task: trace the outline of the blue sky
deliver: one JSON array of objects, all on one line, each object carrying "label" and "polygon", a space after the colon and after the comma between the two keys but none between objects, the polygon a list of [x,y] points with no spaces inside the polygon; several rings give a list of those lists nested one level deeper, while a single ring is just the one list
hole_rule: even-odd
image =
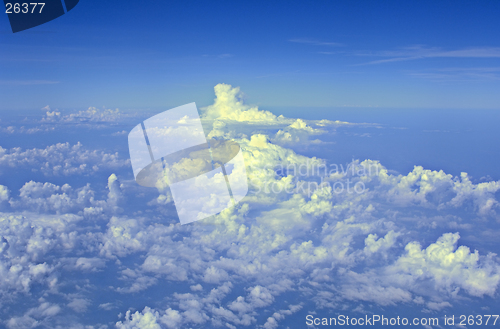
[{"label": "blue sky", "polygon": [[[333,2],[139,2],[82,0],[75,8],[55,21],[12,35],[6,15],[0,21],[0,327],[10,329],[39,328],[83,328],[108,329],[248,328],[269,329],[307,327],[306,316],[326,317],[383,315],[387,317],[438,318],[455,315],[457,328],[460,315],[477,317],[497,313],[500,283],[500,171],[498,167],[500,54],[498,2]],[[148,121],[155,114],[196,101],[205,138],[237,142],[244,166],[234,161],[225,175],[209,173],[224,189],[230,187],[234,201],[247,184],[249,193],[233,205],[203,174],[176,183],[159,176],[153,187],[140,186],[132,169],[129,134],[135,126],[141,151],[147,152],[142,138],[146,134],[155,155],[164,146],[179,146],[186,137],[167,124]],[[162,166],[165,171],[189,174],[214,165],[208,156]],[[217,214],[183,226],[179,221],[186,203],[208,212],[228,206]],[[184,115],[175,123],[203,138],[195,112],[190,115]]]},{"label": "blue sky", "polygon": [[5,14],[0,21],[0,59],[1,109],[34,109],[49,105],[55,108],[68,109],[102,106],[126,108],[140,108],[172,106],[195,101],[202,105],[209,105],[213,99],[212,88],[216,83],[228,83],[240,86],[252,101],[263,106],[337,107],[342,106],[412,108],[499,108],[500,47],[496,31],[500,30],[498,2],[490,1],[480,3],[430,2],[363,1],[356,4],[333,2],[204,2],[180,3],[157,1],[153,2],[81,1],[75,9],[60,18],[30,30],[12,34]]}]

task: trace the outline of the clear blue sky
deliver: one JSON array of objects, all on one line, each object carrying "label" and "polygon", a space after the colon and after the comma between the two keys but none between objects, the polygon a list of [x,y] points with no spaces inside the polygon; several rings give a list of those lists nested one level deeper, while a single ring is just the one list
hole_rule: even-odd
[{"label": "clear blue sky", "polygon": [[82,0],[72,11],[53,21],[26,31],[12,34],[6,14],[2,14],[0,21],[0,109],[40,108],[46,105],[61,109],[96,107],[141,108],[180,105],[194,101],[201,106],[209,104],[214,97],[213,86],[221,82],[239,86],[249,97],[248,101],[263,106],[370,106],[408,108],[500,108],[500,1],[467,2],[445,1],[302,1],[212,1],[208,2],[164,1],[96,1]]}]

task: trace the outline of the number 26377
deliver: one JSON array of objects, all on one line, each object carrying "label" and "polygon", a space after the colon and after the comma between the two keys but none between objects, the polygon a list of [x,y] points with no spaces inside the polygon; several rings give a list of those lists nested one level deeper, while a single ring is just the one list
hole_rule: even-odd
[{"label": "number 26377", "polygon": [[16,13],[14,14],[21,13],[42,13],[43,8],[45,5],[45,3],[6,3],[6,13],[9,14]]}]

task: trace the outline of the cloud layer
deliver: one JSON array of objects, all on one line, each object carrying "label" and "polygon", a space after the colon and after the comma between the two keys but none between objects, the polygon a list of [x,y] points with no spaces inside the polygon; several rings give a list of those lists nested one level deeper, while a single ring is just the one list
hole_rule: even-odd
[{"label": "cloud layer", "polygon": [[[36,171],[38,179],[0,186],[0,291],[2,308],[12,312],[4,312],[3,325],[9,328],[37,326],[82,328],[87,325],[97,328],[155,328],[260,327],[268,329],[284,327],[312,309],[335,312],[403,306],[423,312],[435,312],[473,301],[497,298],[500,270],[498,259],[485,242],[496,240],[482,229],[495,226],[499,218],[497,194],[500,182],[473,183],[465,172],[458,177],[417,166],[407,174],[394,173],[375,160],[356,160],[340,166],[324,158],[301,155],[286,143],[310,143],[311,137],[327,134],[343,123],[284,118],[245,104],[238,89],[227,85],[217,85],[215,103],[203,111],[208,137],[234,139],[241,145],[250,187],[249,195],[239,203],[210,218],[187,225],[180,226],[168,187],[141,188],[133,180],[126,154],[108,153],[65,143],[34,149],[0,149],[0,166],[4,178],[14,168]],[[60,182],[93,173],[84,179]]]}]

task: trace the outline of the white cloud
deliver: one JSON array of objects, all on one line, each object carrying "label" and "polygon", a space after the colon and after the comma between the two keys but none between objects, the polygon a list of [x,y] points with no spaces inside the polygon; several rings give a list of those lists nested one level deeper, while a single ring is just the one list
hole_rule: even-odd
[{"label": "white cloud", "polygon": [[75,264],[75,269],[83,271],[95,271],[99,269],[101,269],[105,267],[105,260],[96,257],[88,258],[84,257],[80,257],[76,259]]},{"label": "white cloud", "polygon": [[215,267],[211,266],[206,269],[203,277],[203,281],[209,283],[218,283],[220,282],[228,279],[228,275],[227,272],[222,269],[219,269]]},{"label": "white cloud", "polygon": [[[355,125],[355,124],[342,121],[293,119],[284,117],[283,115],[277,116],[268,111],[261,110],[256,106],[250,106],[245,103],[243,94],[240,91],[239,86],[234,88],[230,85],[224,84],[219,84],[214,87],[216,98],[213,104],[201,109],[202,119],[205,125],[212,126],[207,135],[210,138],[226,138],[231,139],[248,138],[257,131],[268,131],[274,142],[291,145],[298,142],[304,143],[308,141],[310,135],[317,135],[326,133],[325,127],[332,129],[342,125]],[[320,143],[320,140],[315,140],[314,143]]]},{"label": "white cloud", "polygon": [[118,322],[116,324],[117,329],[161,329],[161,326],[158,324],[157,319],[159,317],[158,312],[151,310],[148,306],[141,312],[136,312],[132,314],[128,310],[125,316],[126,323]]},{"label": "white cloud", "polygon": [[3,185],[0,185],[0,202],[5,201],[7,201],[9,198],[9,191],[7,187]]},{"label": "white cloud", "polygon": [[58,248],[67,249],[74,244],[75,235],[67,236],[66,231],[70,232],[74,228],[74,224],[81,220],[78,216],[72,215],[57,216],[49,215],[44,216],[30,215],[28,219],[21,215],[0,213],[0,235],[2,235],[2,247],[0,257],[0,270],[2,279],[0,283],[0,295],[11,292],[29,292],[33,284],[37,283],[50,289],[58,282],[54,264],[44,261],[46,254]]},{"label": "white cloud", "polygon": [[88,307],[91,303],[91,301],[87,299],[79,298],[74,298],[69,304],[68,302],[68,306],[76,312],[80,313],[84,313],[86,312]]},{"label": "white cloud", "polygon": [[480,257],[478,251],[471,253],[469,248],[465,246],[457,247],[459,233],[445,233],[435,242],[423,250],[418,242],[411,242],[405,246],[406,253],[397,260],[394,265],[388,267],[387,274],[391,280],[405,286],[414,287],[427,279],[432,279],[439,290],[444,290],[451,294],[457,288],[463,289],[472,296],[494,295],[500,280],[500,266],[495,262],[493,253]]},{"label": "white cloud", "polygon": [[108,184],[107,186],[109,190],[107,203],[112,206],[116,206],[120,203],[123,198],[123,195],[120,184],[117,177],[113,172],[108,178]]},{"label": "white cloud", "polygon": [[445,308],[449,307],[453,307],[452,306],[449,302],[428,302],[426,305],[428,309],[435,311],[440,311]]},{"label": "white cloud", "polygon": [[111,258],[115,254],[119,256],[124,256],[132,252],[135,252],[144,249],[144,242],[139,239],[145,235],[141,232],[141,228],[138,221],[134,219],[130,219],[120,218],[113,216],[108,223],[108,229],[105,236],[104,243],[101,249],[101,253]]},{"label": "white cloud", "polygon": [[125,117],[131,116],[133,114],[126,114],[122,113],[119,109],[111,110],[113,109],[101,109],[93,107],[90,107],[86,110],[76,112],[64,115],[58,110],[50,111],[50,107],[46,107],[46,116],[42,120],[42,122],[85,123],[117,122]]},{"label": "white cloud", "polygon": [[385,251],[394,245],[397,237],[401,235],[401,233],[397,233],[391,230],[382,238],[378,239],[377,234],[369,234],[365,241],[365,245],[364,252],[368,255],[378,252]]},{"label": "white cloud", "polygon": [[40,213],[55,213],[59,214],[72,213],[82,215],[88,218],[95,218],[105,213],[113,214],[119,213],[123,210],[117,206],[122,199],[122,194],[120,184],[116,175],[112,174],[108,179],[108,187],[109,191],[107,200],[98,200],[94,198],[95,192],[91,189],[89,184],[83,187],[74,190],[68,183],[60,186],[48,182],[44,183],[31,181],[24,184],[20,191],[18,199],[12,198],[8,201],[13,209],[34,211]]},{"label": "white cloud", "polygon": [[117,307],[112,303],[102,303],[104,304],[100,304],[98,307],[101,309],[109,311]]},{"label": "white cloud", "polygon": [[302,309],[302,305],[300,304],[296,304],[298,305],[291,305],[290,304],[289,309],[283,310],[276,312],[270,317],[268,318],[266,322],[262,327],[265,329],[274,329],[279,327],[278,322],[285,319],[285,317],[293,314]]},{"label": "white cloud", "polygon": [[6,324],[9,329],[26,328],[31,328],[39,326],[46,325],[44,320],[47,318],[53,317],[61,312],[61,306],[47,302],[42,301],[38,307],[29,309],[22,317],[13,317],[6,321]]},{"label": "white cloud", "polygon": [[[498,263],[494,255],[479,256],[479,251],[472,252],[465,246],[457,247],[458,234],[447,233],[424,249],[417,241],[428,241],[427,227],[447,229],[452,226],[462,230],[496,216],[498,182],[473,184],[466,174],[458,177],[416,166],[407,176],[393,173],[375,160],[354,161],[346,167],[324,173],[311,173],[312,169],[329,165],[325,160],[300,155],[275,139],[277,131],[302,132],[309,136],[335,127],[335,122],[314,122],[281,118],[243,104],[237,90],[225,85],[218,85],[216,103],[206,111],[206,118],[219,120],[214,126],[227,136],[235,136],[241,146],[251,187],[249,195],[239,203],[216,215],[191,225],[179,225],[167,189],[148,203],[153,197],[142,190],[132,195],[130,183],[120,184],[121,175],[99,173],[100,190],[94,190],[89,186],[73,187],[68,184],[30,181],[21,185],[19,196],[0,185],[0,198],[10,203],[12,212],[0,214],[0,296],[24,294],[33,300],[35,293],[62,299],[67,307],[51,304],[35,312],[32,306],[26,307],[6,321],[13,328],[47,324],[46,318],[62,318],[66,312],[75,317],[95,304],[102,312],[119,309],[127,314],[116,323],[117,328],[158,328],[221,327],[238,328],[246,326],[277,328],[304,306],[298,302],[315,302],[319,308],[339,308],[362,302],[366,307],[403,304],[432,311],[444,310],[462,297],[472,298],[496,294],[499,280]],[[105,165],[104,154],[63,143],[43,149],[0,149],[0,165],[39,170],[47,162],[45,175],[54,175],[53,168],[70,158],[69,173],[89,173],[88,163]],[[332,183],[348,181],[365,183],[365,193],[336,193]],[[155,295],[145,296],[158,287],[169,287],[170,295],[149,305]],[[456,214],[465,208],[473,209],[474,216]],[[307,185],[322,179],[331,186]],[[249,127],[254,126],[241,135],[239,125]],[[62,294],[71,285],[78,292]],[[135,307],[140,306],[139,311],[126,302],[133,297]],[[87,165],[82,171],[71,171],[81,165]],[[282,307],[284,298],[293,305]],[[120,295],[117,301],[112,299],[112,294]],[[266,117],[277,124],[265,123]],[[111,161],[120,161],[117,153]],[[273,310],[261,317],[264,310]]]},{"label": "white cloud", "polygon": [[202,285],[201,284],[198,284],[190,286],[190,289],[193,291],[202,291],[203,289]]},{"label": "white cloud", "polygon": [[302,119],[298,119],[282,130],[278,131],[273,139],[274,142],[284,144],[291,144],[296,143],[303,142],[307,141],[310,135],[321,134],[325,132],[324,130],[312,128]]},{"label": "white cloud", "polygon": [[256,107],[252,107],[244,104],[240,90],[238,87],[232,89],[232,86],[225,84],[219,84],[214,87],[216,97],[214,104],[202,109],[202,119],[211,119],[209,120],[219,119],[243,122],[247,123],[258,122],[268,123],[277,121],[278,119],[275,115],[270,112],[260,110]]},{"label": "white cloud", "polygon": [[107,153],[103,151],[91,150],[85,149],[80,142],[72,146],[68,143],[59,143],[47,147],[43,149],[36,148],[23,150],[20,148],[13,148],[9,150],[0,147],[0,168],[3,172],[18,169],[27,169],[33,172],[41,172],[46,176],[73,175],[92,174],[103,168],[119,168],[129,166],[129,159],[121,159],[118,153]]},{"label": "white cloud", "polygon": [[458,208],[464,206],[466,202],[470,201],[476,211],[477,215],[484,216],[496,215],[495,209],[499,206],[494,194],[500,189],[500,181],[492,181],[475,184],[471,182],[467,173],[461,173],[460,177],[455,177],[442,171],[427,170],[420,166],[415,166],[413,170],[406,175],[394,175],[389,173],[387,169],[375,161],[367,160],[362,162],[354,161],[348,170],[335,172],[330,175],[332,179],[343,179],[352,176],[359,176],[365,184],[376,183],[374,187],[379,195],[383,195],[387,201],[397,206],[419,205],[427,209],[432,208],[440,210]]},{"label": "white cloud", "polygon": [[[265,114],[246,106],[237,95],[239,91],[221,85],[214,105],[206,110],[205,119],[217,119],[212,136],[234,136],[241,145],[249,178],[252,183],[251,193],[241,203],[195,225],[184,227],[178,225],[160,226],[142,218],[115,218],[110,221],[101,251],[106,257],[121,258],[136,252],[143,256],[143,263],[125,278],[122,293],[146,288],[139,280],[157,285],[163,280],[190,282],[191,293],[179,294],[165,305],[177,319],[173,327],[202,325],[210,320],[212,325],[240,327],[255,324],[257,309],[272,307],[284,292],[293,292],[300,296],[301,292],[317,295],[314,299],[321,307],[334,307],[346,301],[391,305],[410,303],[431,309],[446,306],[457,286],[461,295],[476,296],[496,291],[496,263],[492,255],[474,264],[475,270],[469,277],[483,273],[488,283],[482,287],[476,283],[457,280],[447,286],[430,269],[426,275],[408,280],[400,266],[407,255],[402,249],[411,230],[390,216],[396,210],[410,214],[408,206],[437,211],[455,209],[471,199],[479,215],[482,209],[496,210],[486,201],[494,197],[496,182],[485,185],[474,184],[440,171],[430,171],[418,166],[407,175],[394,174],[374,160],[355,161],[338,172],[328,172],[323,178],[329,182],[363,182],[368,189],[362,194],[336,193],[331,187],[294,189],[303,182],[310,182],[314,177],[295,173],[299,181],[291,175],[277,175],[275,169],[279,165],[310,169],[327,163],[320,159],[304,157],[281,145],[262,130],[263,124],[254,129],[260,132],[237,135],[235,122],[256,124]],[[304,131],[308,136],[335,126],[333,122],[310,122],[268,117],[284,129]],[[201,287],[200,281],[221,286],[226,282],[241,282],[247,293],[223,302],[220,296],[228,295]],[[161,327],[165,310],[150,310],[130,314],[120,325],[136,324],[147,312]],[[277,327],[286,313],[279,311],[259,325],[269,328]],[[436,293],[419,297],[419,282],[436,284]],[[269,184],[290,188],[291,193],[263,192]],[[437,303],[435,297],[442,290],[450,293]],[[450,273],[467,271],[465,266],[458,264]],[[369,267],[365,272],[357,273],[352,269]],[[159,280],[152,283],[151,276]]]},{"label": "white cloud", "polygon": [[40,132],[51,132],[55,130],[55,127],[46,126],[36,127],[27,128],[26,126],[9,126],[5,128],[0,127],[0,131],[4,133],[13,134],[17,133],[24,134],[34,134]]}]

